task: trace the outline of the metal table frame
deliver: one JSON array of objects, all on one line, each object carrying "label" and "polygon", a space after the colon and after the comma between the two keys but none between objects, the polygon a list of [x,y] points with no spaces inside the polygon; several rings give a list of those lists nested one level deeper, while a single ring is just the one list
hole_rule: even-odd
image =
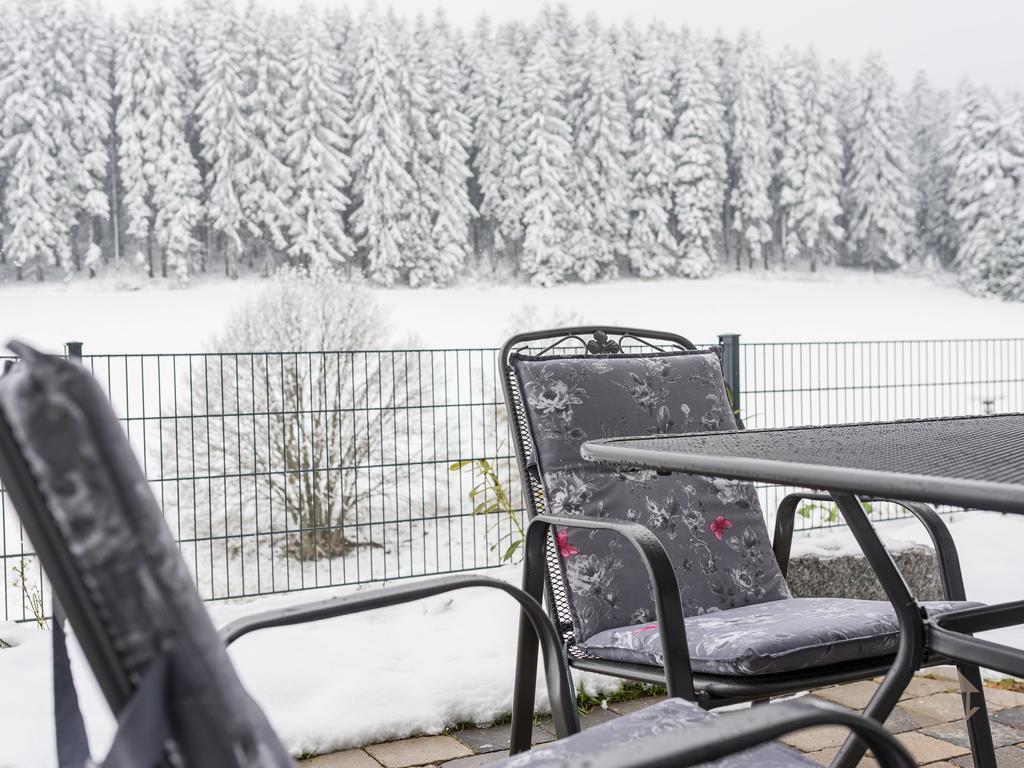
[{"label": "metal table frame", "polygon": [[[1024,650],[973,637],[972,633],[1024,623],[1024,600],[954,611],[935,619],[927,618],[871,524],[861,502],[871,496],[906,500],[909,508],[917,502],[934,502],[1024,515],[1024,484],[938,476],[762,458],[756,455],[716,454],[712,448],[697,447],[698,441],[713,443],[715,435],[728,435],[733,447],[767,434],[804,432],[798,437],[807,437],[806,430],[832,431],[836,440],[841,439],[842,431],[878,425],[845,425],[670,436],[676,448],[657,447],[658,437],[643,436],[587,441],[580,450],[585,459],[623,467],[642,468],[818,489],[826,494],[793,494],[782,503],[776,522],[776,554],[783,566],[787,562],[797,501],[808,498],[834,501],[894,607],[900,630],[898,651],[890,669],[865,710],[865,715],[884,722],[924,656],[941,656],[954,660],[961,672],[961,690],[969,716],[967,723],[975,765],[979,768],[995,768],[996,761],[976,667],[981,666],[1017,676],[1024,676]],[[927,526],[936,549],[946,595],[963,597],[964,589],[958,568],[944,567],[957,553],[951,542],[935,538],[936,526]],[[842,748],[837,763],[852,764],[863,754],[864,744],[851,737]],[[925,512],[935,513],[921,504],[911,511],[919,517]],[[927,424],[945,420],[922,420],[918,422],[893,422],[900,425]],[[949,573],[955,574],[956,584],[945,583]],[[693,450],[686,450],[687,437],[693,438]],[[1019,420],[1024,433],[1024,415]]]}]

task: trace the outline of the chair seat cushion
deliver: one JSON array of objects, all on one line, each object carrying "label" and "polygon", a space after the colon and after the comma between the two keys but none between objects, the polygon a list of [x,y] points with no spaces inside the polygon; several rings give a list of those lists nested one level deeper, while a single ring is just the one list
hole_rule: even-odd
[{"label": "chair seat cushion", "polygon": [[[735,608],[685,618],[685,627],[693,672],[715,675],[754,675],[792,672],[859,659],[883,657],[895,653],[898,641],[898,624],[893,607],[889,602],[834,598],[794,598]],[[628,626],[604,631],[580,644],[588,654],[604,659],[660,666],[664,664],[658,624]],[[926,602],[922,604],[932,616],[978,604],[970,602]]]},{"label": "chair seat cushion", "polygon": [[[495,768],[552,768],[563,765],[570,759],[597,755],[605,750],[685,729],[717,716],[684,699],[672,698],[611,721],[600,724],[567,738],[538,747],[495,764]],[[769,743],[728,757],[707,765],[719,768],[799,768],[818,765],[793,750],[776,743]]]}]

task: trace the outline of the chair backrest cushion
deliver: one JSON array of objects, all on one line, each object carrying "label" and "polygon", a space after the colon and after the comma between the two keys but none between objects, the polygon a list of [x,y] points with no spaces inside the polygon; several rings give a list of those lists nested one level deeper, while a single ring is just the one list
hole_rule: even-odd
[{"label": "chair backrest cushion", "polygon": [[23,357],[0,381],[0,413],[8,425],[45,503],[45,509],[18,509],[20,515],[48,515],[74,575],[85,587],[91,611],[101,618],[104,647],[112,648],[127,679],[135,685],[156,659],[172,649],[187,662],[173,668],[168,707],[172,735],[186,765],[275,768],[293,764],[261,710],[245,691],[202,602],[124,432],[97,382],[80,364],[32,351],[23,345],[12,345]]},{"label": "chair backrest cushion", "polygon": [[[662,475],[646,470],[623,471],[582,460],[579,447],[585,440],[627,435],[666,434],[736,429],[737,425],[726,392],[720,360],[714,350],[657,354],[573,356],[513,356],[512,365],[525,407],[532,438],[531,460],[537,463],[544,490],[546,512],[556,515],[599,517],[639,522],[655,532],[673,561],[687,616],[785,598],[791,596],[773,553],[756,491],[751,484],[680,474]],[[649,577],[637,553],[622,537],[609,532],[566,529],[556,535],[577,640],[582,641],[603,630],[654,620],[654,606]]]}]

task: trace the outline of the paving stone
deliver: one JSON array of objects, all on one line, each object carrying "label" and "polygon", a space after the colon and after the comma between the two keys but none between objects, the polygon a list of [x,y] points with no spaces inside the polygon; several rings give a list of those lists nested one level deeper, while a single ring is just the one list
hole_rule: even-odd
[{"label": "paving stone", "polygon": [[620,715],[627,715],[639,711],[659,702],[663,701],[668,697],[664,696],[653,696],[613,703],[609,703],[609,709]]},{"label": "paving stone", "polygon": [[989,687],[985,687],[984,691],[986,702],[990,711],[996,711],[1013,707],[1024,706],[1024,693],[1017,692],[999,688]]},{"label": "paving stone", "polygon": [[955,721],[964,717],[963,701],[960,693],[938,693],[933,695],[903,701],[899,705],[922,726],[926,727],[942,723]]},{"label": "paving stone", "polygon": [[[969,747],[969,739],[967,731],[966,719],[922,729],[922,733],[965,747]],[[996,722],[990,722],[990,727],[995,748],[1024,743],[1024,732],[1012,727]]]},{"label": "paving stone", "polygon": [[301,761],[302,768],[381,768],[379,763],[361,749],[343,751],[319,756]]},{"label": "paving stone", "polygon": [[[806,754],[806,757],[824,766],[830,766],[838,752],[838,748],[829,748]],[[879,764],[872,756],[865,756],[858,764],[858,768],[879,768]]]},{"label": "paving stone", "polygon": [[[996,762],[999,768],[1024,768],[1024,749],[1012,746],[995,750]],[[974,768],[973,757],[969,756],[957,758],[951,761],[961,768]]]},{"label": "paving stone", "polygon": [[619,718],[619,714],[611,710],[598,707],[580,717],[582,731],[590,728]]},{"label": "paving stone", "polygon": [[[494,752],[500,750],[508,750],[510,746],[510,739],[511,725],[507,723],[485,727],[471,727],[451,734],[458,740],[477,753]],[[532,733],[532,743],[537,744],[551,742],[555,735],[535,724]]]},{"label": "paving stone", "polygon": [[441,735],[417,737],[394,742],[372,745],[365,748],[366,752],[387,768],[409,768],[465,756],[472,755],[472,750],[452,737]]},{"label": "paving stone", "polygon": [[902,733],[896,737],[911,753],[920,764],[926,764],[959,756],[969,754],[969,749],[917,732]]},{"label": "paving stone", "polygon": [[455,759],[440,764],[440,768],[479,768],[493,764],[505,759],[508,757],[508,750],[501,751],[469,756]]},{"label": "paving stone", "polygon": [[885,723],[886,729],[892,733],[897,734],[919,729],[921,725],[911,714],[897,705]]},{"label": "paving stone", "polygon": [[780,741],[803,752],[814,752],[833,747],[841,746],[849,734],[849,729],[839,726],[816,726],[818,727],[804,729],[781,736]]},{"label": "paving stone", "polygon": [[955,680],[943,679],[935,679],[919,676],[915,676],[910,682],[900,698],[902,700],[922,697],[937,693],[952,692],[959,692],[958,684]]},{"label": "paving stone", "polygon": [[991,715],[991,720],[1019,729],[1024,730],[1024,706],[1018,706],[998,711]]},{"label": "paving stone", "polygon": [[813,693],[819,697],[851,709],[861,711],[867,705],[877,689],[877,683],[871,680],[866,680],[817,690]]}]

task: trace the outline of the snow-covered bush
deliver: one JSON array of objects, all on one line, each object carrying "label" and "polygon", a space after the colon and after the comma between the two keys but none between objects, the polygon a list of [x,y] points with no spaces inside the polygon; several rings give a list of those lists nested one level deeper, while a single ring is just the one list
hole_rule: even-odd
[{"label": "snow-covered bush", "polygon": [[178,527],[192,511],[193,523],[183,522],[197,538],[224,536],[237,543],[255,538],[258,547],[268,545],[303,560],[343,555],[352,544],[344,527],[366,516],[371,505],[379,511],[398,483],[382,467],[414,459],[404,447],[416,441],[405,439],[409,425],[402,422],[402,439],[393,439],[397,411],[416,389],[408,385],[409,366],[403,354],[356,351],[382,348],[384,318],[367,289],[329,274],[312,278],[287,274],[235,314],[225,331],[213,340],[211,354],[193,358],[176,405],[176,417],[165,421],[163,432],[163,477],[176,478]]}]

